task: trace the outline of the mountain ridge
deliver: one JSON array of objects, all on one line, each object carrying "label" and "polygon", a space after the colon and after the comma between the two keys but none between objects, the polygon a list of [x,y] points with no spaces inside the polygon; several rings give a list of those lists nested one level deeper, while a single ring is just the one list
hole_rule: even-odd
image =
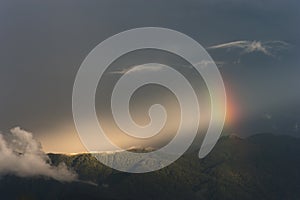
[{"label": "mountain ridge", "polygon": [[[245,139],[234,136],[225,136],[221,137],[212,152],[206,158],[199,160],[197,150],[184,155],[174,163],[167,167],[157,171],[143,174],[133,174],[120,172],[107,167],[100,163],[95,157],[90,154],[75,155],[71,156],[55,154],[48,154],[53,165],[63,162],[77,173],[81,181],[89,181],[98,185],[91,185],[83,182],[61,183],[50,179],[34,178],[3,177],[0,181],[0,191],[5,194],[17,185],[21,185],[25,184],[30,192],[29,198],[22,199],[54,199],[66,199],[71,195],[73,199],[178,199],[300,199],[300,139],[287,136],[281,136],[270,134],[259,134]],[[46,187],[53,188],[50,195],[46,190]],[[36,187],[45,194],[36,191]],[[19,198],[6,198],[9,199],[21,199]]]}]

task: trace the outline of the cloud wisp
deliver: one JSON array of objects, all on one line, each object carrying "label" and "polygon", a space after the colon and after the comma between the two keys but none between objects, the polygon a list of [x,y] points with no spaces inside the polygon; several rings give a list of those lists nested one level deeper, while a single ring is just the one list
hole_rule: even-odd
[{"label": "cloud wisp", "polygon": [[144,72],[148,72],[159,71],[163,69],[164,68],[160,65],[158,65],[154,63],[149,63],[151,64],[146,64],[140,65],[125,69],[113,71],[109,73],[112,74],[122,74],[129,73]]},{"label": "cloud wisp", "polygon": [[[210,65],[214,64],[219,68],[223,67],[226,63],[227,62],[221,61],[214,61],[202,60],[201,62],[197,63],[197,66],[203,68],[209,67]],[[191,67],[192,69],[192,66]]]},{"label": "cloud wisp", "polygon": [[[122,75],[126,73],[140,73],[155,72],[159,72],[165,68],[160,64],[153,63],[149,63],[147,64],[139,65],[124,69],[112,71],[111,70],[110,74],[117,74]],[[203,60],[195,65],[199,66],[197,67],[205,68],[209,66],[210,65],[215,64],[219,67],[221,67],[226,64],[225,62],[221,61],[213,61]],[[176,66],[177,68],[182,67],[188,69],[192,69],[195,67],[191,65],[178,65]]]},{"label": "cloud wisp", "polygon": [[26,131],[18,127],[11,129],[10,134],[0,134],[0,175],[6,175],[11,174],[22,177],[31,177],[38,176],[49,177],[59,181],[65,182],[69,182],[77,180],[77,175],[73,172],[68,169],[64,163],[62,163],[57,166],[51,166],[49,157],[43,152],[40,143],[34,139],[32,133]]},{"label": "cloud wisp", "polygon": [[243,54],[244,53],[260,52],[262,53],[269,56],[274,56],[275,53],[282,50],[286,49],[290,46],[289,43],[282,41],[268,41],[264,42],[260,41],[254,41],[242,40],[240,41],[236,41],[215,45],[211,46],[207,48],[208,50],[219,49],[224,49],[228,50],[237,49],[241,49]]}]

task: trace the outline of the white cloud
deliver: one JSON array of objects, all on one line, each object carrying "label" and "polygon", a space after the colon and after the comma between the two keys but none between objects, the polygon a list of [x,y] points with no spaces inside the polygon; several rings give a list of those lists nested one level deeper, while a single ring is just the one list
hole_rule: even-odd
[{"label": "white cloud", "polygon": [[55,179],[59,181],[64,181],[68,182],[73,181],[77,179],[77,175],[73,172],[67,169],[66,165],[63,163],[56,167],[49,164],[50,159],[42,150],[40,143],[34,139],[32,133],[23,130],[18,127],[11,129],[10,135],[4,134],[0,134],[0,175],[14,174],[14,175],[22,177],[41,176],[49,177]]},{"label": "white cloud", "polygon": [[[110,72],[110,74],[122,74],[120,75],[127,73],[141,73],[154,72],[158,72],[164,69],[163,65],[162,64],[150,63],[149,64],[145,64],[136,66],[130,68],[114,71]],[[202,60],[201,62],[197,63],[196,62],[196,66],[200,66],[201,68],[205,68],[214,63],[215,64],[219,67],[221,67],[226,63],[222,61],[218,61]],[[192,65],[181,65],[176,67],[182,67],[191,69],[194,68]]]},{"label": "white cloud", "polygon": [[225,63],[226,64],[225,62],[221,61],[204,60],[203,60],[202,61],[196,64],[196,66],[203,68],[205,68],[213,64],[214,64],[218,67],[222,67]]},{"label": "white cloud", "polygon": [[114,74],[122,74],[129,73],[144,72],[148,72],[159,71],[163,69],[163,67],[159,64],[157,64],[153,63],[155,64],[149,63],[151,64],[146,64],[135,66],[130,68],[117,71],[113,71],[109,73]]},{"label": "white cloud", "polygon": [[283,41],[268,41],[264,42],[258,41],[251,41],[244,40],[240,41],[235,41],[227,43],[220,44],[208,47],[207,49],[225,49],[229,50],[234,49],[241,49],[244,51],[241,53],[249,53],[256,52],[260,52],[266,55],[270,56],[274,56],[273,52],[274,53],[281,50],[286,49],[289,47],[289,44]]}]

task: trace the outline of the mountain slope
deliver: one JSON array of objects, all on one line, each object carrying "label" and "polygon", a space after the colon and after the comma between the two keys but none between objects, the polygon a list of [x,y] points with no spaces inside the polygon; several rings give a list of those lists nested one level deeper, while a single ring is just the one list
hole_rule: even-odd
[{"label": "mountain slope", "polygon": [[[13,177],[3,177],[0,181],[0,190],[1,194],[7,194],[9,190],[14,192],[8,199],[61,199],[300,199],[300,140],[298,139],[286,136],[277,136],[269,134],[261,134],[244,139],[232,136],[222,137],[218,142],[215,148],[206,158],[199,160],[197,156],[197,152],[186,154],[177,161],[166,168],[154,172],[143,174],[136,174],[122,173],[111,169],[103,165],[99,162],[90,154],[85,154],[70,156],[54,154],[48,154],[52,161],[53,165],[63,162],[78,173],[81,180],[90,181],[98,184],[98,186],[77,182],[69,184],[41,178],[24,179]],[[25,198],[18,196],[25,188],[27,192]]]}]

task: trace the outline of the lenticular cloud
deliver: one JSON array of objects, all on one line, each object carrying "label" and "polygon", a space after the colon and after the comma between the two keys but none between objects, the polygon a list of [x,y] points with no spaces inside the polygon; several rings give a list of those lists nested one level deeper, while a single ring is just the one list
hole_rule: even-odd
[{"label": "lenticular cloud", "polygon": [[18,127],[11,129],[10,134],[0,134],[0,175],[6,175],[11,174],[22,177],[29,177],[38,176],[49,177],[55,179],[59,181],[64,181],[68,182],[76,180],[77,176],[75,173],[67,169],[66,165],[62,163],[56,167],[49,164],[50,159],[42,150],[40,143],[34,139],[32,133],[26,131]]}]

